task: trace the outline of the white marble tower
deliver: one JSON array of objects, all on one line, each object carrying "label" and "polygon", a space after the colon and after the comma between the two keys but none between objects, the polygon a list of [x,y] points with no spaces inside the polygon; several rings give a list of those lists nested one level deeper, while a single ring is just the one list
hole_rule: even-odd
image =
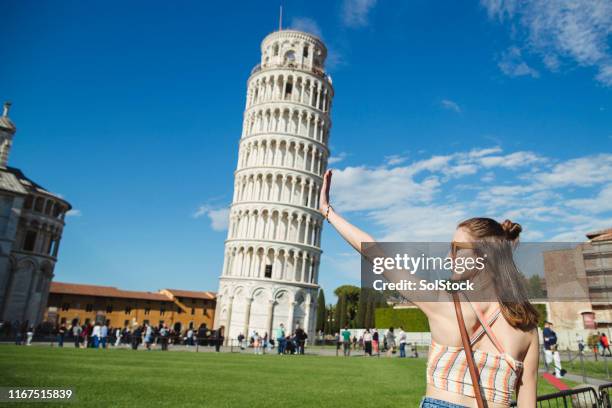
[{"label": "white marble tower", "polygon": [[224,326],[226,339],[236,339],[238,334],[269,333],[281,323],[293,330],[298,323],[312,338],[315,323],[321,234],[324,219],[317,210],[319,193],[329,154],[330,111],[333,94],[331,78],[323,71],[327,51],[325,45],[316,36],[293,30],[282,30],[269,34],[261,44],[261,63],[252,70],[248,83],[242,135],[240,141],[235,183],[223,269],[220,279],[214,327]]}]

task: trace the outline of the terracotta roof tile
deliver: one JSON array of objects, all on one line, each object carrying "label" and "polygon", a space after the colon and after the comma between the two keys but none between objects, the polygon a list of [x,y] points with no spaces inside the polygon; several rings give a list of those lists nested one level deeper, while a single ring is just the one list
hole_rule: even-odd
[{"label": "terracotta roof tile", "polygon": [[586,237],[590,239],[598,238],[599,236],[612,234],[612,228],[608,228],[606,229],[600,230],[598,231],[590,232],[586,234]]},{"label": "terracotta roof tile", "polygon": [[51,282],[50,293],[57,294],[64,294],[81,295],[103,297],[112,297],[133,299],[142,300],[171,301],[171,299],[165,295],[158,293],[150,292],[132,291],[122,290],[115,287],[94,285],[78,284],[59,282]]}]

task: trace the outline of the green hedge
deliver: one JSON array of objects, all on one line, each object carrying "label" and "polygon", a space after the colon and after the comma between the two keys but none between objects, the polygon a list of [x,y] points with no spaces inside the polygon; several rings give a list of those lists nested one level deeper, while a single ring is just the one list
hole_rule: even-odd
[{"label": "green hedge", "polygon": [[395,327],[393,328],[403,327],[404,331],[409,332],[430,332],[427,316],[419,309],[404,309],[382,308],[377,308],[375,311],[375,326],[378,328],[384,328]]},{"label": "green hedge", "polygon": [[[378,328],[384,328],[395,327],[393,328],[403,327],[406,332],[430,332],[428,321],[424,313],[419,309],[404,309],[382,308],[377,308],[375,312],[375,326]],[[539,323],[540,327],[543,327],[545,321],[547,320],[546,305],[542,304],[533,304],[540,316]]]}]

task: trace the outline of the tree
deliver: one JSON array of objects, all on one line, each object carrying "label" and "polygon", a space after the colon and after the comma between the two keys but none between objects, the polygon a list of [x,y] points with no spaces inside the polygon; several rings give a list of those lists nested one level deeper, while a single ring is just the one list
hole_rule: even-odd
[{"label": "tree", "polygon": [[358,303],[356,319],[355,326],[359,328],[365,328],[365,318],[367,309],[367,305],[369,300],[369,292],[366,288],[362,288],[359,298],[359,303]]},{"label": "tree", "polygon": [[317,303],[316,332],[325,330],[326,314],[326,309],[325,298],[323,289],[320,289],[318,294]]},{"label": "tree", "polygon": [[339,297],[334,310],[334,318],[333,331],[335,332],[339,332],[341,327],[342,314],[341,311],[341,301],[342,297]]},{"label": "tree", "polygon": [[342,321],[345,323],[338,328],[344,328],[344,324],[347,324],[351,327],[355,327],[355,321],[358,308],[358,304],[361,290],[359,287],[351,285],[343,285],[335,289],[334,293],[338,298],[338,305],[340,302],[340,300],[343,296],[345,299],[345,308],[343,312],[345,319]]},{"label": "tree", "polygon": [[364,328],[375,328],[375,305],[373,301],[371,301],[367,303],[366,307],[366,311],[364,319]]},{"label": "tree", "polygon": [[338,313],[338,326],[339,330],[343,329],[350,321],[348,313],[348,305],[347,298],[346,294],[341,294],[339,298],[337,307]]}]

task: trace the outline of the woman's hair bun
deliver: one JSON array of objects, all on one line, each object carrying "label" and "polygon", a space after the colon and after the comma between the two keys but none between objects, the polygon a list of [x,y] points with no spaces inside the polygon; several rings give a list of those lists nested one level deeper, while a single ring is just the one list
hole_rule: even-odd
[{"label": "woman's hair bun", "polygon": [[501,224],[501,226],[507,239],[509,240],[513,240],[517,239],[522,231],[522,228],[520,224],[512,222],[511,220],[507,219]]}]

